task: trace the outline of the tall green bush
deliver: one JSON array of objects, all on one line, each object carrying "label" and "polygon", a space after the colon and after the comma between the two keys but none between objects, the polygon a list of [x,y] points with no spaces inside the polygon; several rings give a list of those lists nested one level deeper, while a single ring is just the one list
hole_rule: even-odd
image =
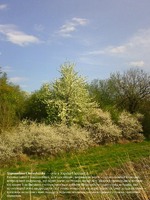
[{"label": "tall green bush", "polygon": [[7,76],[5,73],[2,73],[0,79],[0,132],[1,132],[6,129],[8,129],[14,125],[18,123],[18,122],[22,117],[24,110],[25,97],[25,93],[20,90],[19,86],[14,85],[8,81]]},{"label": "tall green bush", "polygon": [[40,122],[46,122],[47,116],[48,118],[47,107],[47,99],[48,101],[51,97],[51,93],[49,84],[44,84],[40,89],[36,91],[29,95],[26,101],[26,107],[24,115],[24,119],[25,118],[35,121]]}]

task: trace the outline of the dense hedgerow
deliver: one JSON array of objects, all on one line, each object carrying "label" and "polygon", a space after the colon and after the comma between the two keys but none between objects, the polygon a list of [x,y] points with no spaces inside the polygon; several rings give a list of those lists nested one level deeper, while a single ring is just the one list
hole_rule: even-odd
[{"label": "dense hedgerow", "polygon": [[56,126],[54,127],[43,124],[37,124],[33,122],[29,124],[25,123],[22,123],[17,127],[10,133],[8,132],[4,132],[4,133],[0,135],[0,159],[3,164],[9,160],[16,159],[19,155],[24,154],[28,155],[28,156],[32,155],[43,156],[50,156],[54,155],[54,156],[62,152],[74,151],[81,150],[88,148],[92,143],[89,134],[86,130],[73,126],[69,128],[64,125]]},{"label": "dense hedgerow", "polygon": [[51,156],[55,156],[64,152],[68,152],[80,150],[83,150],[87,148],[96,144],[102,144],[115,143],[121,140],[138,141],[142,141],[145,137],[141,134],[142,130],[142,127],[138,119],[141,118],[141,115],[132,115],[127,112],[122,112],[119,117],[117,124],[112,121],[111,116],[109,112],[105,112],[100,109],[91,109],[93,110],[89,113],[84,122],[84,127],[80,128],[74,125],[68,127],[62,124],[53,126],[42,124],[38,124],[34,122],[25,121],[21,123],[10,132],[4,131],[0,136],[0,159],[1,163],[6,163],[13,160],[17,160],[22,155],[26,155],[28,156],[35,155],[39,157]]},{"label": "dense hedgerow", "polygon": [[87,130],[91,133],[91,136],[95,143],[100,144],[104,144],[113,142],[117,142],[121,136],[121,131],[119,127],[112,122],[111,116],[109,112],[105,112],[100,109],[93,109],[87,118],[87,121],[85,126]]},{"label": "dense hedgerow", "polygon": [[100,109],[93,109],[89,114],[87,117],[85,124],[85,128],[90,132],[92,140],[96,143],[99,144],[115,143],[118,142],[122,140],[135,141],[139,142],[144,140],[144,137],[142,133],[142,126],[140,122],[141,118],[142,120],[142,115],[140,114],[132,115],[129,113],[124,111],[119,115],[118,116],[118,120],[114,122],[111,117],[111,113],[104,111]]}]

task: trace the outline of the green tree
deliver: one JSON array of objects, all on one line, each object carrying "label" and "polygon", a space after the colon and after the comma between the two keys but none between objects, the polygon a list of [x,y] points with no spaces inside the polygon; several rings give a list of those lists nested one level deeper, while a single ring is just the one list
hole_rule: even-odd
[{"label": "green tree", "polygon": [[139,112],[143,114],[144,116],[143,120],[142,121],[143,128],[144,134],[146,137],[150,139],[150,122],[149,124],[150,120],[150,99],[146,99],[148,100],[143,100],[141,103],[140,107],[139,108]]},{"label": "green tree", "polygon": [[26,107],[24,115],[24,119],[25,118],[35,121],[40,122],[46,122],[47,116],[48,118],[47,109],[47,102],[51,97],[51,93],[49,84],[44,84],[40,89],[36,91],[29,95],[26,101]]},{"label": "green tree", "polygon": [[96,101],[99,103],[100,107],[111,112],[112,116],[112,118],[116,121],[118,120],[119,112],[123,110],[125,110],[133,114],[137,112],[143,113],[144,117],[142,122],[143,124],[144,134],[147,135],[150,131],[149,121],[150,119],[150,106],[149,108],[150,102],[150,75],[142,70],[138,69],[131,69],[129,70],[128,70],[122,74],[119,72],[111,74],[110,78],[106,80],[96,80],[92,82],[89,88],[90,94],[94,96]]},{"label": "green tree", "polygon": [[44,122],[48,124],[63,123],[70,127],[73,123],[77,123],[82,124],[86,115],[93,104],[92,102],[87,89],[87,82],[86,84],[85,79],[78,75],[78,73],[74,69],[75,65],[67,62],[61,66],[60,71],[61,77],[56,80],[56,81],[52,83],[48,83],[42,86],[40,90],[36,91],[32,94],[30,96],[27,101],[26,112],[25,117],[32,120],[36,120],[38,122]]},{"label": "green tree", "polygon": [[20,86],[13,85],[13,84],[8,82],[8,79],[6,73],[1,72],[0,79],[0,132],[3,130],[7,129],[16,124],[21,118],[24,111],[24,105],[25,97],[24,92],[21,91],[19,87]]},{"label": "green tree", "polygon": [[61,67],[60,71],[61,75],[61,77],[52,84],[51,95],[51,99],[47,100],[47,105],[48,119],[49,121],[58,122],[64,123],[69,126],[73,123],[82,123],[84,116],[88,111],[92,104],[91,97],[90,99],[89,93],[86,87],[87,83],[86,85],[85,79],[78,75],[78,74],[74,69],[74,64],[68,63],[64,63]]},{"label": "green tree", "polygon": [[113,89],[110,84],[109,81],[109,79],[103,80],[96,79],[94,80],[89,84],[88,89],[91,97],[94,98],[95,101],[99,104],[100,108],[101,108],[105,109],[106,107],[115,105],[115,98],[113,94],[114,94]]},{"label": "green tree", "polygon": [[136,69],[130,69],[122,74],[118,72],[118,73],[111,74],[110,78],[106,80],[96,80],[91,83],[90,88],[92,95],[95,95],[95,98],[102,107],[104,107],[108,105],[115,105],[121,109],[125,109],[131,113],[135,113],[135,112],[139,111],[140,106],[143,101],[147,101],[150,97],[150,75],[142,70]]},{"label": "green tree", "polygon": [[150,75],[142,70],[136,69],[130,69],[122,74],[118,73],[114,74],[111,75],[110,79],[110,83],[113,87],[114,89],[114,93],[116,100],[117,105],[125,109],[131,113],[134,113],[138,111],[142,102],[150,98]]}]

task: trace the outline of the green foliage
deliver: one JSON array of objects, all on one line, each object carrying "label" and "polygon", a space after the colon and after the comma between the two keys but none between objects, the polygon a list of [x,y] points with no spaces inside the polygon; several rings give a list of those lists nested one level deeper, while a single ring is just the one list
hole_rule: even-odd
[{"label": "green foliage", "polygon": [[130,69],[122,74],[118,72],[118,73],[111,74],[110,78],[105,80],[96,80],[92,81],[89,87],[90,94],[95,96],[95,99],[99,104],[102,108],[104,108],[109,105],[110,107],[110,105],[118,107],[122,109],[125,109],[131,113],[133,113],[139,111],[140,106],[142,102],[149,99],[150,97],[150,78],[149,74],[143,71],[144,70],[134,69]]},{"label": "green foliage", "polygon": [[150,106],[149,108],[150,102],[150,78],[149,74],[139,69],[132,69],[128,70],[122,74],[118,72],[118,73],[111,74],[110,78],[105,80],[95,80],[90,84],[89,89],[91,96],[94,96],[95,101],[99,104],[99,107],[106,111],[110,111],[113,121],[117,123],[118,119],[119,116],[122,111],[125,110],[132,114],[138,112],[142,113],[144,116],[142,122],[144,133],[145,136],[149,138],[150,130],[149,119],[150,121]]},{"label": "green foliage", "polygon": [[143,131],[146,138],[150,139],[150,99],[146,99],[148,100],[144,100],[141,104],[139,110],[139,112],[143,114],[143,118],[142,123],[143,127]]},{"label": "green foliage", "polygon": [[122,74],[118,73],[112,74],[110,78],[109,83],[113,88],[113,94],[115,97],[116,105],[123,109],[125,109],[131,113],[133,113],[138,112],[142,102],[150,98],[150,75],[142,70],[136,69],[130,69]]},{"label": "green foliage", "polygon": [[88,88],[89,90],[89,92],[92,98],[94,98],[94,100],[98,103],[101,108],[105,109],[106,107],[111,105],[111,106],[115,105],[115,101],[114,101],[115,99],[113,93],[113,89],[110,84],[109,79],[104,80],[100,80],[96,79],[92,81]]},{"label": "green foliage", "polygon": [[45,84],[39,89],[41,90],[36,91],[30,95],[29,96],[26,102],[26,110],[24,116],[24,118],[27,118],[34,121],[36,120],[38,122],[46,121],[47,116],[48,118],[47,107],[47,100],[49,100],[51,96],[51,92],[49,86],[50,88],[49,84]]},{"label": "green foliage", "polygon": [[18,123],[19,120],[22,116],[24,111],[25,93],[20,90],[19,86],[14,85],[8,82],[7,75],[4,73],[2,73],[0,79],[0,132],[3,130],[8,129],[12,126]]},{"label": "green foliage", "polygon": [[110,113],[112,121],[116,124],[118,123],[119,117],[121,113],[121,112],[122,111],[117,108],[116,108],[115,104],[114,106],[110,105],[106,105],[108,106],[105,106],[104,111],[106,111]]}]

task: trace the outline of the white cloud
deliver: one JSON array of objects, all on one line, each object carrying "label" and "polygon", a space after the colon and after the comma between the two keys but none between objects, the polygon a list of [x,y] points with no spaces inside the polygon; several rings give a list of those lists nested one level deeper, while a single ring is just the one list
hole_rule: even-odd
[{"label": "white cloud", "polygon": [[23,82],[29,80],[27,78],[23,77],[11,77],[13,78],[9,78],[9,81],[14,83],[18,83]]},{"label": "white cloud", "polygon": [[88,52],[87,55],[98,55],[102,54],[113,55],[124,55],[122,56],[128,55],[139,54],[143,55],[146,51],[147,53],[149,52],[148,49],[150,50],[150,29],[145,30],[143,29],[144,30],[139,30],[133,37],[129,38],[127,42],[123,43],[122,45],[114,46],[108,46],[102,49],[100,49]]},{"label": "white cloud", "polygon": [[82,18],[78,18],[74,17],[76,18],[72,18],[72,21],[75,23],[77,23],[77,25],[87,25],[88,21],[87,19]]},{"label": "white cloud", "polygon": [[112,47],[114,46],[109,46],[104,49],[92,51],[88,52],[87,55],[91,55],[95,56],[105,54],[114,55],[121,54],[125,53],[127,49],[126,50],[126,46],[120,46]]},{"label": "white cloud", "polygon": [[115,54],[125,53],[127,49],[126,46],[116,46],[118,47],[114,47],[110,48],[110,53]]},{"label": "white cloud", "polygon": [[83,55],[87,56],[85,55],[89,56],[87,55],[96,56],[101,54],[105,54],[105,51],[101,50],[97,50],[93,51],[89,51],[88,53],[84,54]]},{"label": "white cloud", "polygon": [[7,7],[7,4],[0,4],[0,10],[4,10],[7,9],[8,5]]},{"label": "white cloud", "polygon": [[123,43],[119,45],[113,46],[107,46],[104,48],[99,49],[87,52],[81,55],[82,56],[87,57],[93,59],[92,57],[94,56],[94,59],[100,60],[102,55],[103,56],[108,57],[108,59],[112,59],[112,56],[115,63],[115,61],[114,59],[118,60],[131,66],[144,67],[144,69],[150,70],[150,58],[149,54],[150,50],[150,28],[148,29],[143,29],[138,31],[131,37]]},{"label": "white cloud", "polygon": [[79,18],[73,18],[69,21],[68,21],[63,25],[62,25],[57,33],[61,36],[64,37],[71,37],[71,33],[75,31],[76,31],[78,26],[82,26],[87,25],[88,21],[87,19]]},{"label": "white cloud", "polygon": [[124,44],[129,47],[127,48],[133,48],[142,46],[140,47],[146,47],[150,45],[150,29],[143,29],[141,30],[140,30],[131,38],[127,44]]},{"label": "white cloud", "polygon": [[41,41],[38,38],[32,35],[29,35],[21,31],[19,31],[15,25],[7,24],[9,25],[5,24],[7,25],[0,25],[0,33],[4,35],[6,38],[6,40],[12,43],[20,46],[24,46],[28,45],[32,43],[38,43]]},{"label": "white cloud", "polygon": [[128,64],[132,67],[143,67],[145,63],[143,62],[145,61],[141,60],[139,61],[133,61]]},{"label": "white cloud", "polygon": [[82,63],[87,64],[95,65],[100,66],[109,66],[109,69],[112,65],[112,68],[116,69],[117,67],[115,66],[122,67],[142,67],[144,71],[145,70],[150,72],[150,58],[149,54],[150,50],[150,28],[148,29],[138,30],[137,32],[126,40],[118,45],[108,45],[102,48],[92,49],[91,51],[91,45],[89,51],[87,51],[81,54],[79,58]]}]

